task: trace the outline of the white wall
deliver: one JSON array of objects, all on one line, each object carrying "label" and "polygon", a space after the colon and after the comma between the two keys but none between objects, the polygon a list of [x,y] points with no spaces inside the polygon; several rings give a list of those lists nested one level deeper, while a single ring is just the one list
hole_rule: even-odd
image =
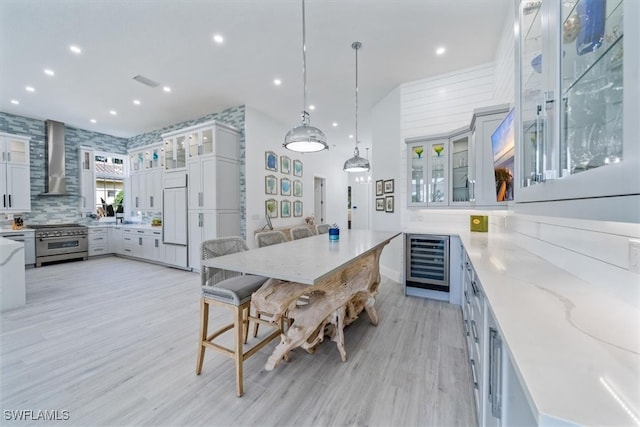
[{"label": "white wall", "polygon": [[515,101],[515,44],[514,23],[513,19],[516,15],[514,2],[510,1],[504,26],[494,60],[493,99],[493,104],[503,104],[507,103],[513,106]]},{"label": "white wall", "polygon": [[[246,105],[245,117],[246,165],[246,194],[247,242],[250,248],[255,248],[254,231],[265,226],[265,201],[271,197],[279,201],[286,199],[292,201],[303,200],[303,217],[280,218],[280,210],[277,218],[272,219],[273,227],[280,227],[304,223],[304,218],[314,214],[314,176],[326,178],[326,205],[327,223],[337,223],[342,228],[347,229],[347,174],[342,171],[343,160],[339,159],[336,163],[331,151],[304,154],[288,151],[281,146],[285,135],[290,129],[291,124],[283,124],[265,114]],[[303,197],[299,199],[292,196],[265,195],[265,175],[273,174],[278,178],[301,179],[303,184]],[[292,160],[297,159],[303,161],[303,174],[301,178],[270,171],[265,169],[265,151],[273,151],[279,156],[284,154]]]}]

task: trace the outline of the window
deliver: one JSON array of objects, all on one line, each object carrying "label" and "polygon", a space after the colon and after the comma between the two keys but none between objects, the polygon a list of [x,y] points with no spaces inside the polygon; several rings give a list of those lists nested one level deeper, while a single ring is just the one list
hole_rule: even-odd
[{"label": "window", "polygon": [[126,156],[110,153],[100,152],[96,152],[94,159],[96,183],[96,211],[99,216],[114,216],[117,211],[123,209],[124,189],[124,181],[126,174],[125,160]]}]

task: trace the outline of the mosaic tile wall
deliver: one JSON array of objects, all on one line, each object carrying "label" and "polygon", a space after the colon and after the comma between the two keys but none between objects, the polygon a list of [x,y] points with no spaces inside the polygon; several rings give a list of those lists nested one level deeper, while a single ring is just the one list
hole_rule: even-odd
[{"label": "mosaic tile wall", "polygon": [[89,221],[79,211],[80,198],[79,193],[79,167],[78,150],[80,146],[92,147],[96,149],[118,153],[126,155],[127,139],[70,127],[65,127],[66,189],[68,195],[62,196],[41,196],[46,187],[45,167],[46,163],[45,152],[45,121],[0,112],[0,132],[30,136],[31,211],[21,215],[25,222],[34,224],[39,223],[55,223],[84,222]]},{"label": "mosaic tile wall", "polygon": [[[45,167],[45,121],[0,112],[0,132],[30,136],[31,212],[22,214],[23,219],[29,223],[62,223],[75,222],[86,223],[92,221],[79,212],[79,172],[78,147],[84,146],[125,155],[127,150],[159,142],[163,133],[212,120],[216,120],[232,126],[241,131],[241,180],[240,184],[241,196],[241,224],[242,236],[246,239],[246,207],[245,138],[244,134],[245,116],[245,106],[240,106],[204,116],[200,118],[176,124],[127,139],[74,128],[67,126],[65,135],[66,177],[67,196],[42,196],[46,186]],[[5,219],[0,217],[0,223]]]}]

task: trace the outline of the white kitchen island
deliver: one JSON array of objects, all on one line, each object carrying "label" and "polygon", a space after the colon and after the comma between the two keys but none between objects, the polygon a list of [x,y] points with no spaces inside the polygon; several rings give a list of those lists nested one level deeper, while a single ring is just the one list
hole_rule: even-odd
[{"label": "white kitchen island", "polygon": [[0,237],[0,293],[1,311],[5,311],[25,305],[26,302],[24,252],[24,243],[18,242]]}]

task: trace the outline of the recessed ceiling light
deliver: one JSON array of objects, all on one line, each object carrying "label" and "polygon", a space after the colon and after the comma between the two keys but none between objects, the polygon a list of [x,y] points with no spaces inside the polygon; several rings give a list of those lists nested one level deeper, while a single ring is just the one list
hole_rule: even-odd
[{"label": "recessed ceiling light", "polygon": [[90,122],[94,124],[98,122],[97,121],[96,119],[90,119]]},{"label": "recessed ceiling light", "polygon": [[18,105],[19,103],[19,101],[14,99],[13,98],[10,102],[15,105]]},{"label": "recessed ceiling light", "polygon": [[353,139],[354,137],[353,133],[352,135],[351,133],[349,136],[350,139]]},{"label": "recessed ceiling light", "polygon": [[81,54],[82,52],[81,48],[75,45],[70,45],[69,47],[70,51],[76,54]]},{"label": "recessed ceiling light", "polygon": [[224,40],[223,36],[219,35],[220,34],[215,34],[213,37],[213,39],[216,43],[221,44],[225,41]]},{"label": "recessed ceiling light", "polygon": [[25,87],[26,91],[31,92],[35,92],[35,88],[31,86],[27,86]]},{"label": "recessed ceiling light", "polygon": [[313,105],[309,105],[309,109],[311,110],[315,110],[315,106]]},{"label": "recessed ceiling light", "polygon": [[141,105],[141,101],[137,99],[134,99],[133,102],[135,105]]},{"label": "recessed ceiling light", "polygon": [[163,89],[163,91],[169,93],[171,92],[171,88],[168,86],[164,86]]},{"label": "recessed ceiling light", "polygon": [[55,74],[53,70],[49,69],[44,69],[44,73],[49,76],[54,76]]},{"label": "recessed ceiling light", "polygon": [[337,127],[338,125],[338,123],[337,122],[333,122],[332,125],[333,127]]},{"label": "recessed ceiling light", "polygon": [[440,47],[436,49],[436,53],[437,55],[441,55],[445,53],[446,49],[444,47]]},{"label": "recessed ceiling light", "polygon": [[116,114],[117,116],[117,111],[113,110],[110,110],[109,112],[110,114],[115,116]]},{"label": "recessed ceiling light", "polygon": [[281,79],[280,79],[277,78],[273,80],[274,85],[278,86],[282,84],[282,83]]}]

